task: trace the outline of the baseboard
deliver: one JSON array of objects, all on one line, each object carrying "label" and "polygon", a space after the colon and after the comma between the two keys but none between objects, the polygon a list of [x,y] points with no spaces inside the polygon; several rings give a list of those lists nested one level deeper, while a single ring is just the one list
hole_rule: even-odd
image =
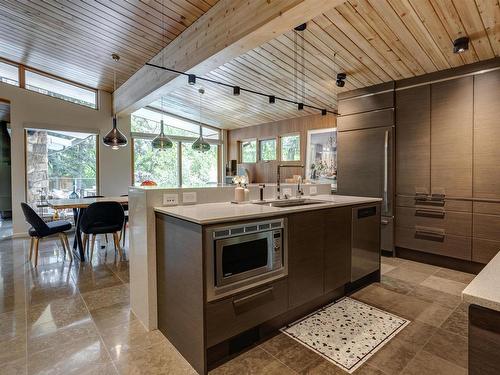
[{"label": "baseboard", "polygon": [[437,266],[474,274],[477,274],[484,268],[485,264],[478,263],[434,254],[424,252],[400,247],[396,247],[396,256],[401,258]]}]

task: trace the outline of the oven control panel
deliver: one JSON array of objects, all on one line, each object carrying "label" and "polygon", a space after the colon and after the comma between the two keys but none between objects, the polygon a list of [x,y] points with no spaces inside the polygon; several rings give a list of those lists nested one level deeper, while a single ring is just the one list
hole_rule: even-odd
[{"label": "oven control panel", "polygon": [[279,230],[274,230],[273,233],[273,263],[272,268],[273,270],[281,268],[283,266],[282,251],[282,246],[283,242],[282,235],[282,231],[281,229]]}]

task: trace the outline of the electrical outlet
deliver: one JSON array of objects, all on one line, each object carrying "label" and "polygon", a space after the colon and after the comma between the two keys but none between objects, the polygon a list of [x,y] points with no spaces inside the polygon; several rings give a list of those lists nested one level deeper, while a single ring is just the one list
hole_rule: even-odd
[{"label": "electrical outlet", "polygon": [[309,193],[311,195],[316,195],[317,193],[317,187],[315,186],[310,186]]},{"label": "electrical outlet", "polygon": [[286,195],[290,197],[292,196],[292,189],[290,188],[284,188],[283,191],[283,195]]},{"label": "electrical outlet", "polygon": [[174,206],[178,205],[178,194],[163,194],[163,205],[166,206]]},{"label": "electrical outlet", "polygon": [[184,192],[183,195],[183,203],[193,204],[197,202],[197,193],[195,192]]}]

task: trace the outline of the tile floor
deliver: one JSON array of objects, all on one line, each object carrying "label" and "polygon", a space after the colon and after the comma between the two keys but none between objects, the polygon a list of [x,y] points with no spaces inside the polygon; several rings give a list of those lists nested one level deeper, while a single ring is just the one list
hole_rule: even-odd
[{"label": "tile floor", "polygon": [[[38,269],[34,269],[25,260],[30,242],[22,239],[4,240],[0,241],[0,371],[2,375],[21,374],[194,374],[193,370],[159,331],[147,332],[129,310],[128,261],[117,261],[113,248],[101,249],[91,265],[62,260],[62,250],[58,241],[46,240],[41,243]],[[383,258],[383,281],[371,285],[356,293],[352,297],[411,320],[411,324],[356,371],[355,375],[390,375],[394,374],[415,375],[458,375],[467,373],[467,307],[460,302],[460,292],[473,277],[472,275],[394,258]],[[213,370],[211,374],[345,374],[342,370],[283,334],[279,334]]]}]

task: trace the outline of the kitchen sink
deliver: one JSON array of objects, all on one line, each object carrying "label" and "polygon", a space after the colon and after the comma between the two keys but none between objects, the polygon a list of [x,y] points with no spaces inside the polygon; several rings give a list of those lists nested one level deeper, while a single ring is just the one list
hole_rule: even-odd
[{"label": "kitchen sink", "polygon": [[321,200],[307,199],[284,199],[282,200],[269,201],[259,202],[251,202],[254,204],[261,205],[265,205],[273,207],[291,207],[308,205],[324,203],[328,203],[326,202]]}]

